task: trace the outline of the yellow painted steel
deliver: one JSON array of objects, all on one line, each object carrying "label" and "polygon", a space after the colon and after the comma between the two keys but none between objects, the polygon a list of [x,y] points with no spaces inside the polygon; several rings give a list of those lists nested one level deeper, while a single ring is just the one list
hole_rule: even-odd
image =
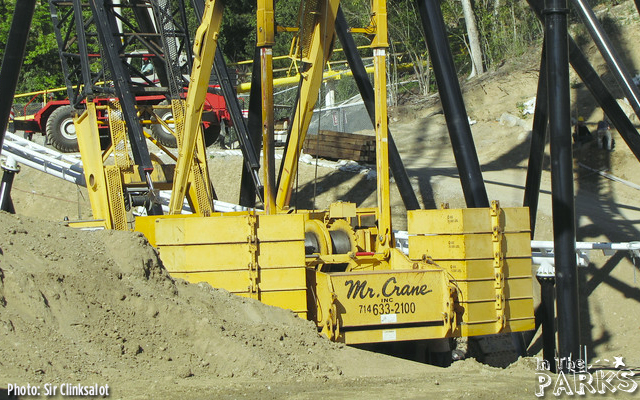
[{"label": "yellow painted steel", "polygon": [[89,230],[101,230],[105,229],[105,220],[85,220],[83,221],[70,221],[67,226],[78,229]]},{"label": "yellow painted steel", "polygon": [[297,105],[295,114],[291,124],[291,131],[285,157],[283,161],[282,172],[277,192],[276,202],[278,210],[283,210],[287,208],[290,202],[294,178],[297,172],[298,161],[312,116],[322,81],[323,68],[331,53],[331,47],[334,34],[335,20],[340,0],[319,1],[309,2],[303,12],[305,22],[310,26],[303,32],[304,36],[299,42],[303,44],[303,59],[308,69],[301,72],[299,95],[300,100]]},{"label": "yellow painted steel", "polygon": [[[307,315],[308,299],[307,300],[308,292],[305,288],[304,290],[278,291],[261,291],[256,299],[261,301],[262,303],[273,306],[291,310],[303,319]],[[246,293],[239,293],[238,295],[245,297],[251,297]]]},{"label": "yellow painted steel", "polygon": [[[151,178],[154,184],[154,188],[161,190],[170,190],[172,186],[172,180],[175,168],[175,164],[165,164],[157,155],[152,153],[150,156],[154,168],[151,174]],[[129,168],[121,177],[122,179],[122,184],[127,187],[136,187],[141,188],[147,186],[146,177],[141,177],[138,169]]]},{"label": "yellow painted steel", "polygon": [[[299,83],[303,75],[298,74],[282,78],[277,78],[273,79],[274,87],[285,85],[291,85]],[[346,76],[352,76],[352,72],[349,70],[345,71],[325,71],[323,74],[323,80],[334,80],[339,79]],[[251,89],[251,82],[246,82],[244,83],[240,83],[237,87],[237,93],[248,93]],[[410,68],[410,65],[405,64],[401,64],[398,69],[406,69]],[[371,67],[366,67],[365,69],[367,73],[373,73],[375,68]],[[274,61],[275,59],[278,57],[274,57]]]},{"label": "yellow painted steel", "polygon": [[341,311],[340,316],[342,331],[352,327],[379,325],[400,325],[420,321],[424,323],[439,324],[446,328],[442,332],[444,337],[450,329],[448,325],[452,316],[445,313],[451,302],[446,274],[441,270],[423,270],[421,271],[387,271],[350,273],[350,272],[330,274],[334,286]]},{"label": "yellow painted steel", "polygon": [[[424,231],[439,234],[452,233],[456,234],[473,233],[491,233],[491,216],[485,208],[469,208],[463,209],[423,210],[416,213],[410,211],[407,215],[407,223],[408,231],[413,232]],[[503,224],[500,228],[507,232],[518,232],[530,230],[528,225],[522,222],[529,218],[529,212],[527,207],[518,207],[516,208],[500,208]],[[509,224],[505,226],[504,223]]]},{"label": "yellow painted steel", "polygon": [[[465,280],[472,281],[477,281],[492,280],[494,276],[492,265],[494,259],[480,259],[478,260],[441,260],[437,262],[440,267],[446,269],[453,279],[457,281],[461,281]],[[508,258],[504,260],[503,273],[505,279],[514,278],[527,278],[531,279],[531,262],[529,258],[524,257],[522,258]]]},{"label": "yellow painted steel", "polygon": [[78,140],[79,149],[82,155],[83,165],[83,170],[94,219],[103,221],[104,228],[109,229],[114,229],[110,212],[107,181],[104,174],[97,120],[96,108],[93,102],[88,101],[86,105],[87,109],[79,116],[74,118],[74,124],[76,129]]},{"label": "yellow painted steel", "polygon": [[[214,287],[221,287],[232,293],[242,293],[247,292],[250,282],[249,276],[247,270],[232,270],[230,271],[186,272],[172,271],[171,275],[177,278],[181,278],[193,282],[206,282],[210,284]],[[306,270],[305,266],[296,268],[276,269],[268,269],[264,268],[260,269],[258,278],[260,282],[260,290],[264,292],[267,291],[298,291],[307,289]]]},{"label": "yellow painted steel", "polygon": [[500,209],[498,202],[493,202],[491,208],[460,210],[418,210],[409,212],[409,258],[416,260],[425,260],[445,270],[455,282],[458,293],[457,306],[460,324],[456,329],[456,334],[465,336],[533,329],[535,322],[533,315],[533,301],[529,217],[527,208]]},{"label": "yellow painted steel", "polygon": [[[189,177],[187,183],[187,190],[186,194],[189,205],[195,214],[209,216],[213,211],[212,199],[214,198],[213,191],[210,181],[207,164],[206,153],[203,136],[201,132],[202,125],[197,123],[195,150],[192,162],[189,166]],[[167,122],[160,118],[156,115],[155,119],[167,130],[171,132],[176,138],[178,148],[182,148],[183,142],[185,122],[185,110],[186,112],[185,100],[181,99],[172,99],[170,106],[158,105],[151,109],[166,109],[168,106],[172,111],[174,129]],[[175,161],[177,161],[177,157],[173,156],[170,151],[160,144],[155,139],[146,133],[147,138],[157,145]],[[167,188],[163,186],[157,186],[156,178],[152,177],[154,181],[154,187],[160,189],[172,189],[175,170],[172,165],[171,174],[171,185]],[[162,167],[167,170],[166,166]]]},{"label": "yellow painted steel", "polygon": [[[244,213],[231,216],[204,217],[168,216],[138,218],[136,228],[145,233],[159,250],[163,263],[173,275],[194,282],[204,281],[243,296],[253,297],[268,304],[288,308],[316,322],[318,329],[332,339],[350,344],[438,338],[462,335],[482,335],[531,329],[534,325],[530,254],[510,253],[508,249],[511,231],[506,233],[500,255],[492,254],[492,234],[482,233],[456,235],[450,234],[435,234],[422,230],[410,233],[411,237],[480,237],[482,242],[464,248],[471,256],[460,259],[442,260],[430,256],[427,248],[411,250],[421,255],[413,259],[392,248],[385,249],[376,239],[368,244],[358,240],[356,248],[345,254],[331,254],[331,249],[319,250],[327,254],[309,254],[305,247],[305,233],[325,234],[332,225],[350,226],[355,237],[367,237],[362,234],[376,228],[358,227],[363,217],[349,205],[339,203],[324,212],[273,215]],[[488,225],[477,229],[482,232],[494,230],[494,226],[511,226],[516,230],[526,229],[528,217],[518,221],[484,219]],[[526,217],[519,211],[503,213],[496,207],[481,212]],[[502,260],[499,279],[495,273],[495,258]],[[436,227],[436,231],[449,231],[446,227]],[[518,239],[527,231],[514,233]],[[496,298],[497,288],[504,298]],[[340,272],[331,269],[342,264]]]},{"label": "yellow painted steel", "polygon": [[274,29],[275,25],[275,21],[274,4],[273,0],[257,0],[257,39],[256,46],[261,48],[264,47],[272,47],[275,43],[275,33]]},{"label": "yellow painted steel", "polygon": [[129,147],[127,139],[125,122],[123,118],[122,119],[123,113],[118,100],[109,102],[107,109],[107,113],[109,120],[109,127],[110,131],[112,148],[115,160],[115,165],[120,169],[128,169],[134,165],[129,155]]},{"label": "yellow painted steel", "polygon": [[[494,252],[491,234],[432,235],[411,236],[409,238],[409,256],[413,259],[419,259],[424,255],[436,260],[492,259],[494,255]],[[504,254],[509,257],[525,257],[531,253],[529,232],[520,232],[518,233],[509,233],[504,235],[501,241],[505,250]]]},{"label": "yellow painted steel", "polygon": [[272,48],[275,43],[275,27],[274,2],[270,0],[257,0],[257,46],[259,50],[261,80],[262,134],[263,173],[264,201],[264,209],[267,214],[274,214],[276,210],[275,152],[274,127],[273,70],[273,57]]},{"label": "yellow painted steel", "polygon": [[[409,256],[396,249],[391,222],[386,91],[386,52],[387,44],[386,3],[382,0],[372,0],[372,22],[369,32],[373,34],[377,157],[377,207],[357,208],[355,204],[339,202],[322,211],[287,210],[300,151],[322,79],[322,69],[330,53],[338,0],[306,1],[299,50],[308,68],[301,72],[300,104],[295,116],[280,187],[275,192],[273,148],[273,1],[258,0],[258,44],[261,53],[262,99],[263,168],[265,172],[265,212],[215,213],[210,205],[213,194],[208,176],[200,123],[203,96],[207,86],[222,12],[221,1],[208,0],[203,22],[196,37],[194,70],[186,106],[181,99],[172,101],[179,152],[171,202],[171,215],[138,217],[135,226],[157,248],[166,268],[174,276],[192,282],[203,282],[275,306],[291,309],[302,317],[315,322],[320,332],[333,340],[350,344],[429,339],[520,331],[534,328],[528,211],[524,208],[500,208],[496,201],[491,208],[460,210],[420,210],[408,212]],[[86,225],[123,229],[123,190],[132,185],[145,185],[128,156],[124,124],[117,120],[118,112],[110,112],[115,165],[105,165],[106,156],[100,155],[95,108],[90,102],[87,112],[75,120],[95,220]],[[179,215],[186,193],[196,215]]]},{"label": "yellow painted steel", "polygon": [[104,172],[106,179],[107,187],[107,191],[109,198],[109,209],[113,225],[111,229],[124,230],[128,229],[127,223],[127,219],[124,201],[124,192],[120,172],[120,168],[117,166],[104,166]]},{"label": "yellow painted steel", "polygon": [[215,287],[222,287],[237,294],[255,298],[268,304],[289,308],[299,313],[307,314],[307,270],[305,262],[304,218],[302,214],[283,215],[272,215],[244,213],[229,216],[203,217],[153,216],[136,218],[136,228],[153,240],[168,271],[175,276],[194,282],[206,282]]},{"label": "yellow painted steel", "polygon": [[386,0],[372,0],[373,12],[372,20],[376,30],[372,45],[374,53],[374,67],[375,119],[376,147],[377,197],[378,213],[378,237],[379,245],[383,248],[393,247],[394,240],[391,223],[390,188],[388,153],[388,125],[386,79],[386,48],[388,47],[387,32]]},{"label": "yellow painted steel", "polygon": [[[174,185],[169,207],[169,211],[172,215],[181,213],[191,171],[191,167],[196,150],[197,136],[202,134],[200,127],[203,107],[207,91],[217,43],[220,23],[222,18],[222,1],[206,0],[202,23],[197,30],[194,40],[194,58],[190,82],[186,100],[184,131],[174,178]],[[199,163],[206,163],[206,158]]]},{"label": "yellow painted steel", "polygon": [[263,165],[264,209],[267,214],[274,214],[276,211],[276,190],[275,169],[274,112],[272,62],[272,47],[264,47],[260,49],[261,77],[262,111],[262,143]]}]

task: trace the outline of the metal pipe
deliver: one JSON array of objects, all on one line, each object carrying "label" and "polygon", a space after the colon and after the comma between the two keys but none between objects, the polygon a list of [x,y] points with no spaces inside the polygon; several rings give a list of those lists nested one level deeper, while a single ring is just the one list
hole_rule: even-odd
[{"label": "metal pipe", "polygon": [[[578,250],[627,250],[629,251],[640,250],[640,242],[636,241],[637,242],[619,242],[615,243],[607,242],[576,242],[575,248]],[[531,247],[541,249],[550,249],[554,248],[554,241],[531,241]]]},{"label": "metal pipe", "polygon": [[28,35],[32,19],[34,13],[36,0],[21,0],[15,2],[15,7],[11,27],[7,39],[4,55],[0,69],[0,149],[1,149],[8,123],[14,96],[24,57]]},{"label": "metal pipe", "polygon": [[[44,152],[39,149],[33,149],[28,147],[39,146],[25,140],[21,142],[15,140],[16,135],[9,133],[3,145],[3,154],[12,156],[17,162],[81,186],[86,186],[82,167],[80,160],[72,160],[58,157],[48,152]],[[23,142],[28,142],[33,146],[28,146]]]},{"label": "metal pipe", "polygon": [[621,183],[627,186],[637,190],[640,190],[640,185],[638,185],[634,183],[615,176],[613,175],[597,169],[592,168],[581,163],[577,163],[580,167],[596,173],[599,175],[616,182]]},{"label": "metal pipe", "polygon": [[241,148],[246,168],[250,171],[254,190],[260,200],[263,201],[263,187],[259,175],[260,164],[259,155],[251,139],[235,92],[232,85],[222,51],[218,46],[214,60],[214,68],[224,95],[225,101],[237,133],[238,138],[241,144]]},{"label": "metal pipe", "polygon": [[468,207],[489,207],[489,203],[466,111],[446,34],[442,13],[438,0],[416,0],[417,2],[436,79],[458,169],[465,199]]},{"label": "metal pipe", "polygon": [[577,266],[575,256],[575,212],[573,182],[573,170],[569,86],[569,60],[567,22],[567,0],[545,0],[545,30],[549,107],[549,120],[551,144],[552,198],[556,276],[557,309],[558,317],[558,341],[559,357],[578,358],[580,347]]},{"label": "metal pipe", "polygon": [[640,90],[633,82],[632,78],[627,69],[621,61],[619,56],[613,47],[593,11],[585,0],[572,0],[572,2],[595,43],[621,88],[625,94],[636,115],[640,118]]},{"label": "metal pipe", "polygon": [[539,74],[531,142],[524,195],[523,206],[529,207],[530,219],[531,238],[534,237],[538,205],[545,146],[547,140],[548,112],[547,85],[546,60],[545,52],[547,47],[543,44]]},{"label": "metal pipe", "polygon": [[[374,91],[363,63],[358,53],[356,44],[349,30],[346,19],[340,6],[337,12],[335,30],[342,46],[348,63],[372,123],[375,125],[375,106]],[[389,162],[391,170],[400,194],[406,209],[411,210],[420,209],[420,205],[398,151],[390,131],[388,132],[389,146]]]},{"label": "metal pipe", "polygon": [[13,182],[15,176],[20,170],[14,158],[9,155],[1,167],[4,172],[0,185],[0,210],[14,214],[15,214],[15,211],[11,197],[11,190]]}]

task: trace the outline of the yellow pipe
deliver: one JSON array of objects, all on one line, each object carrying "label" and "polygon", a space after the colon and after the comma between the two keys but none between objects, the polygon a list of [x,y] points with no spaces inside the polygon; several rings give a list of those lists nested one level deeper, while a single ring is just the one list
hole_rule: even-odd
[{"label": "yellow pipe", "polygon": [[379,211],[378,218],[378,248],[386,249],[394,247],[391,220],[390,189],[389,181],[387,107],[386,74],[386,50],[388,46],[387,37],[387,25],[386,0],[372,0],[373,21],[376,28],[376,34],[371,42],[374,49],[374,70],[375,110],[376,154],[377,190],[377,203]]},{"label": "yellow pipe", "polygon": [[41,95],[54,92],[62,91],[66,91],[67,87],[63,87],[61,88],[47,89],[38,91],[19,94],[14,95],[14,99],[39,95]]},{"label": "yellow pipe", "polygon": [[[279,86],[297,84],[300,80],[300,75],[298,74],[293,76],[281,78],[277,78],[273,80],[274,87]],[[347,70],[343,71],[328,71],[323,74],[323,80],[339,79],[343,76],[352,76],[351,70]],[[251,88],[250,81],[246,83],[242,83],[237,86],[237,93],[248,93]],[[398,70],[405,70],[413,67],[413,63],[403,63],[398,65]],[[366,73],[374,73],[374,68],[375,67],[371,66],[366,68]]]}]

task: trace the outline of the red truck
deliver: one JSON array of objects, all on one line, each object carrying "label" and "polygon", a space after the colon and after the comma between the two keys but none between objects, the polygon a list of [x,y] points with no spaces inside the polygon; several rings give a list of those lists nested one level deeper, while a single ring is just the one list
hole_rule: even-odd
[{"label": "red truck", "polygon": [[[78,152],[78,146],[73,117],[75,110],[68,100],[51,100],[30,116],[27,111],[29,104],[39,95],[37,95],[21,110],[15,105],[17,113],[13,120],[13,130],[24,131],[26,135],[37,133],[45,134],[49,144],[63,152]],[[211,86],[206,99],[202,118],[206,146],[212,145],[219,136],[222,122],[228,127],[233,125],[223,96],[214,92],[218,89]],[[151,131],[153,136],[162,144],[168,147],[176,148],[176,138],[158,122],[147,126]],[[136,100],[139,105],[151,105],[168,104],[164,96],[159,95],[137,96]],[[109,138],[107,118],[103,111],[99,111],[98,119],[104,122],[100,125],[101,137]],[[168,121],[173,121],[171,109],[156,109],[156,113],[161,120]],[[93,100],[98,106],[107,104],[111,100],[107,98],[98,98]],[[144,119],[150,119],[150,116],[143,116]]]}]

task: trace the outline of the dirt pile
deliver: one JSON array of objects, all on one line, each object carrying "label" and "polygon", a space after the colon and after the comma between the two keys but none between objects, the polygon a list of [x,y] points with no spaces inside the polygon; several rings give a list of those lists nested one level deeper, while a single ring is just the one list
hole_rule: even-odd
[{"label": "dirt pile", "polygon": [[313,324],[296,317],[292,312],[238,297],[204,284],[190,284],[170,277],[146,239],[137,233],[110,231],[80,231],[55,223],[0,212],[0,389],[9,383],[19,385],[108,384],[113,398],[141,399],[154,398],[182,399],[255,397],[272,399],[334,396],[358,399],[388,397],[400,389],[416,399],[435,393],[441,398],[457,398],[473,392],[460,392],[458,382],[463,380],[478,389],[489,376],[497,384],[474,397],[488,400],[506,392],[510,398],[521,396],[529,390],[513,383],[530,377],[531,371],[518,372],[517,376],[501,379],[500,370],[488,369],[479,377],[476,366],[451,371],[359,350],[331,342],[319,336]]},{"label": "dirt pile", "polygon": [[341,371],[335,360],[337,354],[347,350],[318,336],[312,323],[297,318],[292,312],[264,305],[256,301],[237,297],[204,284],[194,285],[172,279],[162,266],[155,251],[140,234],[126,232],[88,232],[75,230],[58,224],[0,213],[0,367],[5,377],[25,378],[31,381],[80,380],[104,380],[113,382],[125,379],[159,376],[182,378],[201,375],[227,377],[276,376],[298,377],[337,376]]}]

